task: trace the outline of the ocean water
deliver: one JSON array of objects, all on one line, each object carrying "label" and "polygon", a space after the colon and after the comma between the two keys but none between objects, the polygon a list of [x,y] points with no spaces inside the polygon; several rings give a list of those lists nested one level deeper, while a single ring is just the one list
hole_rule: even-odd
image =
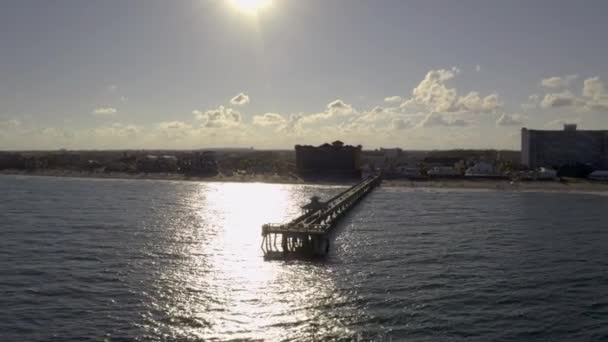
[{"label": "ocean water", "polygon": [[329,258],[322,262],[290,261],[264,261],[260,249],[262,223],[285,221],[299,213],[299,207],[313,194],[329,197],[345,187],[289,185],[82,179],[0,176],[0,341],[244,340],[293,341],[355,340],[394,341],[524,341],[573,341],[608,340],[608,196],[574,194],[414,189],[379,187],[340,223]]}]

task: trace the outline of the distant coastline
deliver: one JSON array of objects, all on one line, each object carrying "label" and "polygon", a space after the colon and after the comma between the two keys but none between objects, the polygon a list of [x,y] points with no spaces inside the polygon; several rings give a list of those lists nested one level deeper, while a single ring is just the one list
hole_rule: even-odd
[{"label": "distant coastline", "polygon": [[226,176],[222,175],[201,177],[187,175],[175,173],[137,173],[115,172],[93,172],[65,170],[55,170],[47,169],[45,170],[33,170],[29,171],[19,170],[0,170],[0,175],[11,175],[30,176],[53,177],[80,178],[109,179],[122,179],[145,180],[161,180],[184,181],[213,182],[219,182],[252,183],[256,182],[269,183],[292,184],[302,184],[306,183],[302,180],[287,176],[273,175],[240,175]]},{"label": "distant coastline", "polygon": [[[388,187],[422,189],[455,189],[513,191],[537,191],[573,193],[608,193],[608,182],[594,182],[578,179],[569,179],[565,182],[553,181],[513,181],[502,179],[440,179],[422,180],[392,179],[383,181],[383,186]],[[208,182],[247,183],[296,184],[346,185],[353,182],[342,181],[323,181],[313,182],[287,176],[275,175],[244,175],[199,177],[187,176],[182,174],[162,173],[123,173],[115,172],[107,173],[65,170],[37,170],[33,171],[13,170],[1,170],[0,175],[79,178],[106,179],[159,180]]]},{"label": "distant coastline", "polygon": [[383,186],[392,187],[399,187],[427,189],[453,189],[476,190],[515,191],[516,192],[549,192],[572,193],[595,193],[608,195],[608,183],[604,182],[593,182],[585,180],[575,179],[564,182],[554,181],[513,181],[501,179],[438,179],[426,181],[396,180],[383,180]]}]

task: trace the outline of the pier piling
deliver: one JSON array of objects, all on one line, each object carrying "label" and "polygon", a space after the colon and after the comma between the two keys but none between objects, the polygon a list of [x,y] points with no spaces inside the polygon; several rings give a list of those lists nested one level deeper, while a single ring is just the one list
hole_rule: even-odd
[{"label": "pier piling", "polygon": [[[381,175],[374,175],[364,180],[325,202],[319,202],[316,197],[305,207],[305,213],[286,224],[265,224],[262,228],[262,241],[261,248],[266,259],[302,258],[322,258],[328,254],[330,246],[330,234],[338,221],[364,197],[381,183]],[[277,246],[277,239],[281,242]]]}]

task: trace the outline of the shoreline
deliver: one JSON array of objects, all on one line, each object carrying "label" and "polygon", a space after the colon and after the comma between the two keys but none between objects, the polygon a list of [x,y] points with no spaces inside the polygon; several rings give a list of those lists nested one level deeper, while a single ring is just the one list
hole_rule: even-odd
[{"label": "shoreline", "polygon": [[[570,179],[565,182],[551,181],[513,181],[502,179],[441,179],[423,180],[389,179],[382,182],[383,187],[418,189],[475,190],[526,192],[538,191],[545,192],[608,194],[608,182],[594,182],[582,179]],[[99,173],[63,170],[25,171],[15,170],[1,170],[0,175],[70,178],[93,179],[155,180],[174,181],[187,181],[216,183],[220,182],[231,183],[256,183],[279,184],[310,185],[345,186],[351,185],[353,181],[307,181],[288,176],[270,175],[240,175],[228,177],[222,175],[207,177],[193,177],[180,174],[140,174],[118,173]]]},{"label": "shoreline", "polygon": [[327,180],[315,181],[308,181],[288,176],[270,175],[236,175],[228,177],[222,175],[202,177],[196,176],[188,176],[183,174],[161,173],[137,173],[139,174],[117,172],[107,173],[88,172],[84,171],[60,170],[27,171],[17,170],[0,170],[0,175],[15,176],[40,177],[72,178],[89,179],[144,180],[177,181],[218,183],[222,182],[227,183],[256,183],[279,184],[310,185],[327,185],[348,186],[352,185],[352,181]]},{"label": "shoreline", "polygon": [[463,190],[521,192],[545,192],[568,193],[575,193],[598,194],[608,195],[608,183],[590,182],[592,181],[577,179],[568,181],[563,183],[558,181],[517,181],[489,179],[438,179],[434,180],[422,181],[400,180],[383,180],[383,186],[399,188],[422,189],[449,190]]}]

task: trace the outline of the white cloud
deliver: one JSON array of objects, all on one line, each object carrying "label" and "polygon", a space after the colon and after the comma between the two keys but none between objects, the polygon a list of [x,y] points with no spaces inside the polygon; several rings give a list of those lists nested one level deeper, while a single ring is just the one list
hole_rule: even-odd
[{"label": "white cloud", "polygon": [[594,100],[598,100],[605,99],[607,96],[605,92],[605,87],[602,81],[597,76],[584,80],[583,91],[583,96],[590,98]]},{"label": "white cloud", "polygon": [[479,72],[481,71],[481,66],[480,65],[476,65],[475,68],[476,71]]},{"label": "white cloud", "polygon": [[405,109],[411,107],[422,106],[422,109],[428,113],[433,112],[443,113],[448,112],[473,113],[492,113],[502,106],[498,94],[494,93],[483,97],[476,91],[472,91],[464,96],[459,96],[456,88],[451,88],[446,85],[446,82],[454,78],[459,71],[456,67],[449,70],[445,69],[433,70],[428,72],[418,86],[412,90],[413,97],[403,102],[400,108]]},{"label": "white cloud", "polygon": [[227,108],[223,106],[220,106],[216,109],[210,110],[203,112],[198,110],[192,111],[197,120],[203,121],[203,126],[209,128],[222,128],[238,126],[241,122],[241,113],[231,108]]},{"label": "white cloud", "polygon": [[592,112],[608,112],[608,101],[603,101],[595,102],[591,102],[587,103],[585,109]]},{"label": "white cloud", "polygon": [[582,95],[578,97],[569,90],[565,90],[559,93],[550,93],[546,94],[540,104],[542,108],[546,109],[564,107],[571,107],[579,111],[596,112],[608,112],[608,95],[602,81],[596,76],[584,80],[583,84]]},{"label": "white cloud", "polygon": [[113,123],[112,125],[99,127],[94,130],[95,135],[101,137],[105,138],[120,137],[134,137],[141,133],[142,129],[141,127],[134,125],[127,125],[120,123]]},{"label": "white cloud", "polygon": [[110,116],[114,115],[118,112],[116,108],[110,107],[98,107],[93,110],[93,114],[99,116]]},{"label": "white cloud", "polygon": [[404,130],[413,127],[412,121],[402,118],[396,118],[391,121],[391,128],[394,130]]},{"label": "white cloud", "polygon": [[257,115],[253,117],[253,124],[255,125],[264,127],[273,126],[286,125],[287,121],[282,115],[275,113],[266,113],[262,115]]},{"label": "white cloud", "polygon": [[583,97],[579,102],[584,102],[584,108],[586,111],[597,112],[608,112],[608,93],[606,93],[606,89],[604,83],[596,76],[584,80],[582,93]]},{"label": "white cloud", "polygon": [[338,114],[347,114],[351,113],[353,109],[352,106],[339,99],[337,99],[327,105],[328,112],[330,112]]},{"label": "white cloud", "polygon": [[240,93],[234,97],[230,100],[230,103],[233,105],[242,106],[251,102],[249,96],[243,93]]},{"label": "white cloud", "polygon": [[299,123],[304,124],[314,124],[320,122],[348,116],[354,114],[356,114],[352,106],[339,99],[331,102],[326,106],[327,110],[324,112],[316,113],[307,115],[303,115],[298,119]]},{"label": "white cloud", "polygon": [[454,127],[462,127],[470,125],[468,122],[462,119],[455,118],[451,119],[446,119],[444,115],[437,113],[430,113],[419,123],[419,127],[435,127],[439,126]]},{"label": "white cloud", "polygon": [[498,95],[494,93],[487,96],[483,98],[481,98],[478,92],[474,91],[464,96],[459,98],[454,106],[458,110],[476,113],[488,113],[496,111],[501,105]]},{"label": "white cloud", "polygon": [[440,69],[438,70],[432,70],[427,73],[424,78],[417,87],[413,89],[413,99],[418,103],[428,107],[431,111],[442,112],[451,111],[453,104],[457,98],[456,89],[446,87],[445,82],[451,79],[455,76],[455,72],[452,70]]},{"label": "white cloud", "polygon": [[384,112],[385,110],[386,109],[380,106],[378,106],[374,107],[371,111],[372,113],[379,114]]},{"label": "white cloud", "polygon": [[19,120],[13,119],[9,119],[11,120],[6,120],[0,121],[0,130],[8,130],[16,128],[20,126],[21,126],[21,122]]},{"label": "white cloud", "polygon": [[519,114],[512,114],[510,115],[505,113],[500,116],[496,122],[497,125],[502,126],[519,126],[523,125],[523,119],[521,115]]},{"label": "white cloud", "polygon": [[47,127],[42,129],[41,129],[40,133],[44,136],[54,138],[66,139],[70,139],[73,138],[74,134],[63,128],[51,127]]},{"label": "white cloud", "polygon": [[529,96],[526,102],[522,103],[521,106],[524,109],[533,109],[538,107],[541,99],[540,99],[539,95],[535,94],[533,94]]},{"label": "white cloud", "polygon": [[180,121],[167,121],[165,122],[160,122],[157,126],[159,130],[166,138],[174,140],[184,138],[191,134],[193,128],[190,124]]},{"label": "white cloud", "polygon": [[401,103],[402,101],[402,97],[400,96],[390,96],[385,98],[384,101],[388,103]]},{"label": "white cloud", "polygon": [[540,104],[542,108],[546,108],[567,107],[577,105],[578,101],[575,95],[569,91],[565,91],[561,93],[554,93],[546,94]]},{"label": "white cloud", "polygon": [[541,85],[546,88],[555,90],[569,87],[570,83],[575,80],[578,76],[579,75],[568,75],[563,77],[557,76],[546,78],[541,81]]}]

